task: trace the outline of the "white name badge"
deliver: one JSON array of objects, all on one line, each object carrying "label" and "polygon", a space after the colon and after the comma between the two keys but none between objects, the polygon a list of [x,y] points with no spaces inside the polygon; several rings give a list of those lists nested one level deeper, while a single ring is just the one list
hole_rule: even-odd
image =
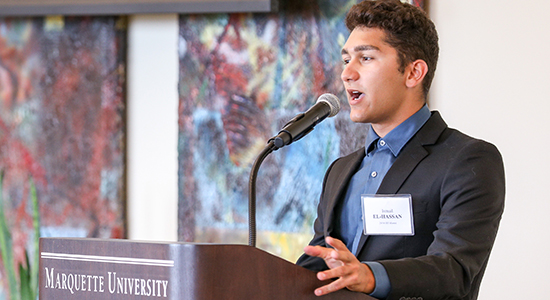
[{"label": "white name badge", "polygon": [[365,235],[414,235],[414,226],[412,204],[412,195],[362,195],[361,197],[364,228]]}]

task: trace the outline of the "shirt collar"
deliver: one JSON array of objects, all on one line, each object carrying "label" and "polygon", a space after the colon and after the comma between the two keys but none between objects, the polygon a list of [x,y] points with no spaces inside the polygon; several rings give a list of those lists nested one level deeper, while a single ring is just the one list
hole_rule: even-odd
[{"label": "shirt collar", "polygon": [[370,124],[369,126],[365,146],[366,155],[369,155],[377,146],[372,144],[380,142],[378,140],[383,140],[395,157],[397,157],[405,145],[427,121],[430,118],[431,114],[426,104],[421,109],[414,114],[391,131],[383,138],[380,138]]}]

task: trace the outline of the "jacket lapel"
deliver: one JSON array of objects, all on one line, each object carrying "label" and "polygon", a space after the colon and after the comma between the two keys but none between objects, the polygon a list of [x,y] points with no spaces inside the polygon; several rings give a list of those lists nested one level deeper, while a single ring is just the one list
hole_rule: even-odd
[{"label": "jacket lapel", "polygon": [[324,230],[325,236],[329,236],[333,232],[335,218],[334,220],[335,209],[338,201],[344,197],[351,177],[355,174],[361,163],[365,155],[365,151],[364,147],[347,156],[342,158],[343,162],[338,169],[331,171],[338,176],[332,185],[326,188],[337,187],[334,191],[327,193],[328,197],[327,213],[324,222],[325,226]]},{"label": "jacket lapel", "polygon": [[421,129],[412,137],[387,173],[380,186],[377,192],[379,194],[393,194],[397,193],[399,189],[415,168],[429,153],[427,151],[423,146],[433,145],[447,126],[440,116],[439,112],[433,111],[431,117]]},{"label": "jacket lapel", "polygon": [[[379,188],[376,194],[397,194],[400,188],[416,167],[429,154],[424,146],[435,144],[437,140],[447,126],[437,111],[433,111],[431,117],[426,123],[411,139],[403,149],[396,160],[388,171]],[[356,255],[360,252],[368,237],[366,235],[362,235],[358,247]]]}]

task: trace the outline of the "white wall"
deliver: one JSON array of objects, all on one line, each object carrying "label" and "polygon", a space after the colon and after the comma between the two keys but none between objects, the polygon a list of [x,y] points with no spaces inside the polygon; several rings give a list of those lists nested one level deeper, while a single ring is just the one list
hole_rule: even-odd
[{"label": "white wall", "polygon": [[[545,0],[512,1],[492,0],[430,0],[430,13],[439,30],[441,53],[440,60],[430,98],[431,108],[440,110],[449,125],[473,136],[487,140],[497,145],[504,158],[507,180],[507,192],[506,207],[500,230],[481,289],[479,300],[506,299],[544,299],[550,292],[546,270],[550,268],[550,202],[545,188],[549,181],[550,160],[546,150],[550,147],[550,116],[550,82],[546,73],[550,68],[550,3]],[[135,16],[131,18],[129,32],[129,145],[129,231],[131,239],[163,240],[177,240],[177,17],[172,15],[162,16]]]},{"label": "white wall", "polygon": [[129,238],[136,240],[177,241],[177,173],[178,169],[177,154],[178,114],[178,80],[179,64],[177,48],[178,38],[178,15],[137,15],[130,18],[128,32],[128,96],[127,100],[128,114],[128,193],[127,200]]},{"label": "white wall", "polygon": [[550,147],[550,81],[547,73],[550,68],[550,2],[543,0],[511,1],[493,0],[430,0],[430,13],[438,29],[440,39],[441,55],[430,99],[432,109],[438,109],[451,127],[457,128],[468,134],[493,142],[500,150],[504,158],[507,180],[507,192],[505,212],[497,239],[481,289],[480,300],[503,299],[544,299],[550,292],[549,277],[546,270],[550,268],[550,204],[547,189],[550,184],[550,161],[548,151]]}]

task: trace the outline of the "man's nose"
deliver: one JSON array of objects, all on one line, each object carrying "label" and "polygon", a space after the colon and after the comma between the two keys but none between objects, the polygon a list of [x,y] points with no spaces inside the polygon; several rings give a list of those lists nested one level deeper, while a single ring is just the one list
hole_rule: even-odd
[{"label": "man's nose", "polygon": [[353,63],[350,61],[344,68],[341,74],[341,78],[343,82],[345,82],[354,81],[358,79],[359,75]]}]

